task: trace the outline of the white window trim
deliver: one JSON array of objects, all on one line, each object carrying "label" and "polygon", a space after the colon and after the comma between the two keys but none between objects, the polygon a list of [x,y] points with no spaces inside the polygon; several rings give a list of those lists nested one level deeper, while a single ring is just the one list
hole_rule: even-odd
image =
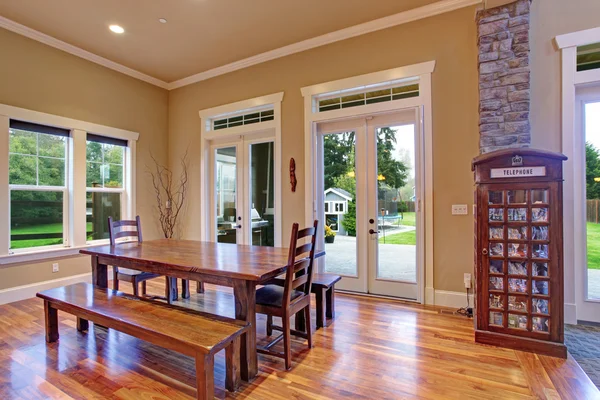
[{"label": "white window trim", "polygon": [[[207,217],[211,211],[212,202],[210,198],[211,188],[210,170],[212,171],[210,151],[213,145],[212,141],[231,139],[242,136],[250,137],[254,134],[270,130],[274,131],[274,184],[275,214],[274,241],[275,247],[282,247],[282,186],[281,171],[282,167],[281,144],[282,131],[281,118],[281,103],[285,92],[280,92],[258,97],[210,108],[198,111],[201,120],[200,173],[202,180],[200,188],[200,209],[201,213],[200,228],[200,241],[211,241],[211,218]],[[263,109],[267,106],[272,106],[274,113],[274,120],[216,130],[212,130],[212,120],[231,114],[245,113],[257,109]]]},{"label": "white window trim", "polygon": [[10,230],[7,226],[0,226],[0,265],[28,262],[75,255],[83,248],[100,243],[107,243],[107,239],[88,244],[86,240],[86,215],[85,211],[86,183],[86,142],[87,132],[128,141],[125,158],[125,185],[123,199],[124,207],[123,214],[124,218],[134,217],[136,210],[135,182],[136,142],[139,137],[139,133],[55,115],[25,109],[8,105],[0,104],[0,133],[0,155],[5,153],[6,157],[0,156],[0,219],[8,223],[10,214],[10,206],[8,174],[9,130],[10,119],[16,119],[48,126],[60,127],[71,131],[67,147],[67,180],[65,184],[68,195],[65,203],[70,205],[65,213],[68,223],[65,229],[68,233],[67,246],[62,245],[28,249],[18,249],[9,254]]},{"label": "white window trim", "polygon": [[587,85],[600,83],[600,70],[577,71],[577,47],[600,42],[600,27],[557,36],[555,40],[562,55],[562,122],[561,130],[562,140],[562,151],[568,158],[564,164],[563,210],[564,232],[564,315],[565,323],[576,324],[579,315],[585,312],[585,308],[599,306],[590,303],[585,298],[586,273],[576,266],[585,265],[585,251],[586,245],[585,230],[585,188],[583,183],[585,179],[585,162],[581,160],[580,150],[581,144],[577,137],[582,128],[576,112],[577,100],[576,89]]},{"label": "white window trim", "polygon": [[[305,216],[307,225],[311,223],[317,212],[317,205],[314,200],[316,191],[315,161],[314,154],[317,154],[316,127],[317,122],[355,116],[359,114],[365,114],[389,112],[412,107],[417,107],[423,110],[422,121],[424,136],[423,184],[424,210],[425,219],[420,235],[422,235],[424,267],[420,269],[417,279],[419,287],[417,301],[426,304],[435,304],[435,293],[433,285],[433,258],[434,250],[433,223],[434,219],[433,206],[433,157],[432,100],[431,77],[436,65],[435,60],[386,70],[314,85],[301,88],[301,92],[304,98],[305,130]],[[314,97],[323,94],[387,82],[400,80],[407,78],[418,78],[419,86],[419,96],[411,98],[323,112],[316,111],[314,107]]]}]

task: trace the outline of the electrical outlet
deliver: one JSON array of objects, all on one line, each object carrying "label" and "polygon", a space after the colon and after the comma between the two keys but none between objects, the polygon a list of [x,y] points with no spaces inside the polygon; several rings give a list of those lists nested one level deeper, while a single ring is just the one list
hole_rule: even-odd
[{"label": "electrical outlet", "polygon": [[59,264],[57,263],[53,263],[52,266],[52,272],[54,273],[59,272]]},{"label": "electrical outlet", "polygon": [[465,273],[464,276],[464,282],[466,290],[471,288],[471,274],[469,273]]},{"label": "electrical outlet", "polygon": [[452,215],[468,215],[468,208],[466,204],[461,204],[457,205],[452,205]]}]

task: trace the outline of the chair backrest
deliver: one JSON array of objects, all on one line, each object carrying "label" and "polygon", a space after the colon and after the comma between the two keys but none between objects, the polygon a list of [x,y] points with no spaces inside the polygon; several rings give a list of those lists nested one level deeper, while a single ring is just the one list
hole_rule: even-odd
[{"label": "chair backrest", "polygon": [[[318,220],[315,220],[313,226],[299,230],[299,224],[294,222],[289,247],[289,252],[282,306],[286,307],[290,305],[292,291],[298,289],[303,292],[303,296],[310,296],[313,272],[314,258],[318,224]],[[299,244],[298,241],[305,241],[305,244]]]},{"label": "chair backrest", "polygon": [[[108,217],[109,235],[111,245],[114,246],[117,244],[117,239],[124,238],[135,238],[140,244],[142,240],[141,221],[138,215],[135,220],[127,220],[113,221],[112,217]],[[125,227],[134,227],[134,229],[122,229]],[[119,243],[129,242],[134,240],[127,240]]]}]

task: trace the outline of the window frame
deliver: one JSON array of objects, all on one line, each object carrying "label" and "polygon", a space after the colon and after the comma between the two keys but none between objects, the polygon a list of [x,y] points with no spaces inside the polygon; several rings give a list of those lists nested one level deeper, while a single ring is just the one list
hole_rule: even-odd
[{"label": "window frame", "polygon": [[[88,132],[96,135],[128,141],[125,149],[123,187],[117,190],[122,191],[121,206],[122,218],[133,218],[136,214],[135,172],[136,156],[136,144],[140,133],[83,121],[25,109],[8,105],[0,104],[0,154],[7,155],[0,158],[0,187],[6,190],[0,190],[0,221],[7,221],[0,229],[0,265],[28,262],[79,254],[79,249],[108,242],[106,238],[88,243],[86,230],[86,197],[88,189],[86,183],[86,145]],[[27,185],[9,185],[9,128],[11,119],[41,125],[69,130],[70,134],[66,141],[66,151],[65,182],[63,208],[64,240],[62,245],[56,245],[10,250],[10,191],[15,189],[60,191],[62,187],[51,187]]]}]

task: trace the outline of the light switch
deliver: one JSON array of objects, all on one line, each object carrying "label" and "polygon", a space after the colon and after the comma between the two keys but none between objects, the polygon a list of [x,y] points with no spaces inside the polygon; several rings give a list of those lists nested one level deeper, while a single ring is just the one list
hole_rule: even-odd
[{"label": "light switch", "polygon": [[466,204],[461,204],[457,205],[452,205],[452,215],[468,215],[468,209]]}]

